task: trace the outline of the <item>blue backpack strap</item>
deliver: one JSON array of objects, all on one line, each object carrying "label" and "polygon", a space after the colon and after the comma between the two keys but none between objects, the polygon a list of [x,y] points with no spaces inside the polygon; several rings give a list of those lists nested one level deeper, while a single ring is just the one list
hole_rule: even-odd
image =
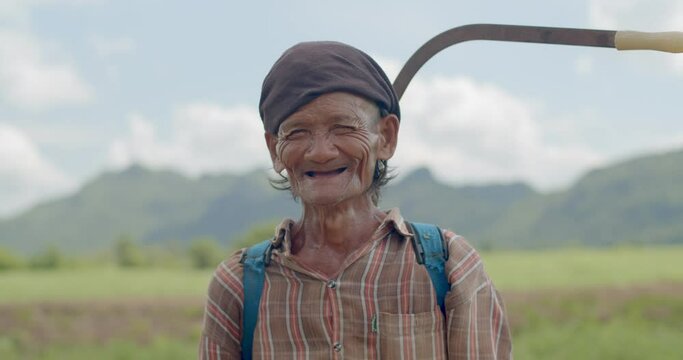
[{"label": "blue backpack strap", "polygon": [[449,282],[445,273],[445,263],[448,257],[448,252],[444,245],[441,231],[436,225],[420,223],[408,223],[412,229],[415,236],[413,244],[416,255],[417,262],[424,265],[428,272],[437,296],[437,301],[442,311],[445,315],[445,297],[450,288]]},{"label": "blue backpack strap", "polygon": [[260,300],[265,279],[265,268],[268,264],[270,259],[270,253],[271,239],[261,242],[248,248],[243,255],[241,261],[244,265],[243,270],[243,282],[244,292],[241,347],[242,359],[252,359],[253,343],[253,336],[258,317]]}]

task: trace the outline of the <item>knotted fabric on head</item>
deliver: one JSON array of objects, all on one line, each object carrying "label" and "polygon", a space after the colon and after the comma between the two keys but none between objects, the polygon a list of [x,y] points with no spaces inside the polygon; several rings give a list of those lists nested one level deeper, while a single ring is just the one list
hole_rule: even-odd
[{"label": "knotted fabric on head", "polygon": [[382,69],[371,57],[359,50],[343,43],[325,41],[327,42],[306,42],[300,43],[285,51],[272,67],[263,82],[259,107],[260,115],[266,131],[276,134],[282,122],[301,107],[324,94],[334,92],[346,92],[366,98],[400,119],[400,110],[397,96],[391,83]]}]

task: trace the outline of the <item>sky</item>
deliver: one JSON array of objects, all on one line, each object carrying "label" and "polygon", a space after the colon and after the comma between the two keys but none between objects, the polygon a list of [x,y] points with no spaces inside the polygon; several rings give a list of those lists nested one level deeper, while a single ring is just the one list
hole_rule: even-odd
[{"label": "sky", "polygon": [[[63,0],[0,0],[0,218],[15,216],[40,202],[68,195],[103,172],[120,170],[135,163],[156,169],[172,169],[193,177],[209,173],[238,173],[270,167],[257,107],[262,79],[282,52],[299,41],[334,40],[354,45],[374,57],[393,79],[410,55],[427,40],[446,29],[473,23],[491,23],[643,31],[683,31],[683,0],[471,1],[291,1]],[[397,153],[390,162],[401,175],[425,165],[441,180],[455,185],[523,181],[544,192],[565,188],[587,171],[641,154],[683,148],[683,126],[680,97],[683,92],[683,54],[547,45],[477,41],[459,44],[437,55],[418,72],[401,101],[402,119]]]}]

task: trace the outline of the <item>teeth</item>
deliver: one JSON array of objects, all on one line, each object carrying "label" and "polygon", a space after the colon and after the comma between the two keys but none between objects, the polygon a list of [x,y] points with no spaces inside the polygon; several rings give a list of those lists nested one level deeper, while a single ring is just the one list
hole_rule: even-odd
[{"label": "teeth", "polygon": [[326,171],[307,171],[303,174],[310,177],[315,177],[319,174],[339,174],[343,172],[347,169],[346,167],[342,167],[337,169]]}]

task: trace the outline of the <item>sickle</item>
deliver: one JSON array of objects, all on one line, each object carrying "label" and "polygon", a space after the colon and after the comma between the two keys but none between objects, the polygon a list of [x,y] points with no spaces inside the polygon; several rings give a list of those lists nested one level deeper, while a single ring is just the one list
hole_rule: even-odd
[{"label": "sickle", "polygon": [[486,40],[537,43],[615,48],[619,50],[653,50],[678,53],[683,52],[683,32],[673,32],[647,33],[641,32],[545,27],[493,24],[471,24],[450,29],[432,38],[417,50],[409,59],[396,78],[393,85],[399,99],[401,98],[411,80],[417,72],[429,59],[442,50],[452,45],[471,40]]}]

